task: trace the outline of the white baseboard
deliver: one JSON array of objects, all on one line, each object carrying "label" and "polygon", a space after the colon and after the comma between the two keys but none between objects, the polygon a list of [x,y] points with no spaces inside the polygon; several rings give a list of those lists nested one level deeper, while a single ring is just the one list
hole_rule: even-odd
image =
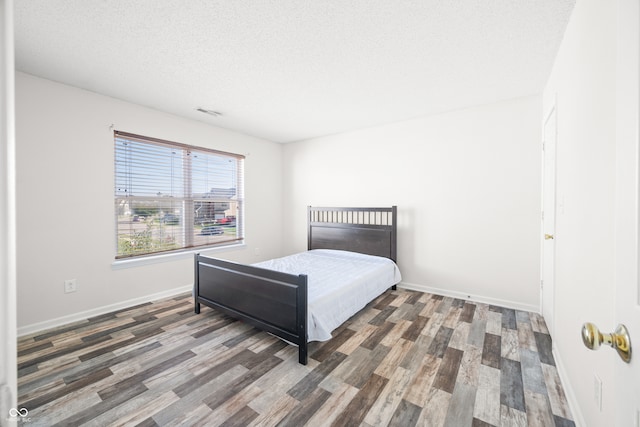
[{"label": "white baseboard", "polygon": [[552,346],[552,353],[564,392],[576,427],[583,427],[587,425],[580,409],[577,398],[565,371],[563,362],[553,345]]},{"label": "white baseboard", "polygon": [[540,308],[536,305],[530,305],[508,300],[497,299],[476,295],[472,295],[465,293],[422,285],[403,282],[398,284],[398,286],[405,289],[429,293],[460,299],[467,300],[475,302],[488,304],[524,311],[540,313]]},{"label": "white baseboard", "polygon": [[[86,319],[143,303],[170,297],[192,290],[193,285],[188,285],[182,287],[112,304],[81,312],[29,325],[23,326],[18,328],[17,333],[18,337],[21,337],[75,322],[86,320]],[[496,299],[462,293],[439,288],[403,282],[397,285],[402,288],[412,290],[489,304],[525,311],[540,312],[537,306],[523,304],[506,300]]]},{"label": "white baseboard", "polygon": [[187,292],[192,291],[194,285],[189,285],[160,292],[153,294],[116,303],[81,312],[21,327],[17,328],[17,336],[21,337],[61,326],[67,324],[85,320],[89,318],[148,302],[167,298]]}]

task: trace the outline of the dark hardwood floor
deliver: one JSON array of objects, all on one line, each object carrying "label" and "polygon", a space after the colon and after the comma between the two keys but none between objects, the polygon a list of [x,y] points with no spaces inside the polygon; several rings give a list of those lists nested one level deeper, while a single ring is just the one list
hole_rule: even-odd
[{"label": "dark hardwood floor", "polygon": [[310,344],[308,366],[298,364],[297,348],[204,306],[202,313],[195,316],[190,295],[148,303],[19,339],[19,407],[29,410],[22,422],[30,426],[118,425],[145,426],[274,426],[388,426],[574,426],[551,352],[551,340],[541,315],[401,289],[387,292],[338,329],[331,341]]}]

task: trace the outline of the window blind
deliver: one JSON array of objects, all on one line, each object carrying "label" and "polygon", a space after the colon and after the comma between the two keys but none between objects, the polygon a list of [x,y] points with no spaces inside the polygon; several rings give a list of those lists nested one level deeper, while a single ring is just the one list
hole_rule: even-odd
[{"label": "window blind", "polygon": [[115,210],[117,247],[116,258],[125,258],[198,247],[224,245],[244,239],[243,220],[244,195],[243,190],[243,172],[244,156],[115,131]]}]

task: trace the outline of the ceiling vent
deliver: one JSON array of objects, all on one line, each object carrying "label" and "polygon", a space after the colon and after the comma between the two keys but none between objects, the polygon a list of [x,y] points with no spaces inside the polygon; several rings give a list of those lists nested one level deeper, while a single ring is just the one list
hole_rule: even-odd
[{"label": "ceiling vent", "polygon": [[197,111],[210,115],[216,117],[222,116],[222,113],[219,112],[214,110],[202,108],[203,107],[196,108]]}]

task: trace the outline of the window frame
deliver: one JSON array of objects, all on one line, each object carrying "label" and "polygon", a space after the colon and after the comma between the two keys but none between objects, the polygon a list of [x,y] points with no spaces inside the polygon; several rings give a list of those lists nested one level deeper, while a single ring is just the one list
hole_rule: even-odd
[{"label": "window frame", "polygon": [[[114,265],[134,264],[138,261],[153,258],[164,259],[173,258],[177,255],[208,251],[244,245],[244,207],[245,203],[244,194],[244,155],[145,136],[122,131],[113,130],[114,150],[114,196],[115,248]],[[123,195],[123,190],[118,188],[119,173],[122,163],[119,167],[118,143],[124,139],[139,144],[147,144],[151,147],[162,147],[180,151],[184,176],[182,180],[182,196],[176,198],[172,195],[167,198],[158,194],[157,198],[153,196],[136,196],[132,194]],[[119,247],[121,237],[118,211],[119,201],[127,201],[131,204],[142,200],[155,200],[160,207],[164,202],[182,204],[181,218],[180,225],[183,231],[179,234],[183,240],[177,248],[154,250],[148,252],[124,254]],[[227,203],[236,203],[235,216],[235,237],[223,240],[211,241],[201,244],[195,244],[196,223],[195,218],[196,204],[206,202],[217,203],[226,203],[220,197],[213,196],[213,188],[207,193],[194,194],[194,174],[192,167],[198,154],[214,156],[231,160],[236,162],[226,179],[231,179],[236,194],[226,199]],[[155,163],[150,163],[152,169]]]}]

